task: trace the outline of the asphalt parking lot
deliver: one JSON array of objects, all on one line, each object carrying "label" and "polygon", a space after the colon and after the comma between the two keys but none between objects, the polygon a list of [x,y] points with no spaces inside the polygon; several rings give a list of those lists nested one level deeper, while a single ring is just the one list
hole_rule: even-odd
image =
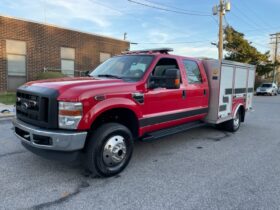
[{"label": "asphalt parking lot", "polygon": [[246,121],[237,133],[233,134],[217,130],[211,127],[202,127],[149,143],[140,142],[136,143],[133,157],[128,167],[119,175],[106,179],[87,177],[79,165],[60,163],[43,159],[26,151],[12,133],[10,121],[0,121],[0,187],[0,209],[224,209],[279,209],[280,205],[280,136],[280,96],[276,97],[261,96],[254,98],[254,112],[246,116]]}]

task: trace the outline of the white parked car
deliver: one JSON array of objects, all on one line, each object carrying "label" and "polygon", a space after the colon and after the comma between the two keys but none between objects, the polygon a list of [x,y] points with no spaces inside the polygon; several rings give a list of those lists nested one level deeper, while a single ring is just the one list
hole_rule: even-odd
[{"label": "white parked car", "polygon": [[271,96],[279,94],[278,93],[278,88],[276,84],[274,83],[264,83],[259,87],[258,87],[256,91],[256,95],[271,95]]}]

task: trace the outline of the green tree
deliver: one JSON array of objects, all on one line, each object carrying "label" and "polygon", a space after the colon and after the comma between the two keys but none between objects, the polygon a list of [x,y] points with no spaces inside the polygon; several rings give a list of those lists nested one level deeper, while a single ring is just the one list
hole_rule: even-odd
[{"label": "green tree", "polygon": [[251,45],[251,42],[250,42],[244,38],[244,34],[237,31],[232,27],[231,26],[227,26],[224,30],[225,35],[225,39],[224,48],[227,52],[226,56],[225,54],[225,59],[230,60],[246,63],[250,64],[257,65],[257,73],[261,76],[266,74],[267,75],[272,71],[273,71],[274,66],[269,59],[270,55],[270,52],[268,51],[264,53],[259,52],[255,47]]}]

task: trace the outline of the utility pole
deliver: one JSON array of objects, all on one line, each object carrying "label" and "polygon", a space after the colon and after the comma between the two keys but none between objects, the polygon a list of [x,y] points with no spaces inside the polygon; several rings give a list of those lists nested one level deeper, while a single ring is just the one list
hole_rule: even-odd
[{"label": "utility pole", "polygon": [[223,58],[223,13],[224,9],[223,0],[220,0],[219,11],[219,41],[218,45],[219,51],[219,60],[221,61]]},{"label": "utility pole", "polygon": [[125,31],[123,38],[125,41],[127,37],[127,33]]},{"label": "utility pole", "polygon": [[280,32],[274,34],[270,34],[272,40],[275,39],[275,42],[274,43],[272,42],[271,44],[275,44],[275,50],[274,54],[275,52],[274,59],[274,64],[273,77],[273,81],[275,84],[276,80],[276,75],[277,67],[278,47],[278,39],[280,35]]},{"label": "utility pole", "polygon": [[220,4],[213,7],[213,15],[217,15],[219,12],[219,34],[218,51],[218,55],[220,62],[223,58],[223,17],[225,14],[225,13],[230,11],[230,2],[226,2],[225,4],[224,0],[220,0]]}]

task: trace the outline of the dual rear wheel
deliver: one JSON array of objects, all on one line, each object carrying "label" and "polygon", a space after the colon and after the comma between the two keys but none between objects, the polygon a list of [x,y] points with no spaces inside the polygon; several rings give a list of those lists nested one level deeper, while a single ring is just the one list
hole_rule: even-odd
[{"label": "dual rear wheel", "polygon": [[241,111],[239,108],[237,112],[235,115],[231,120],[224,122],[220,124],[218,124],[218,128],[231,132],[235,132],[240,128],[241,120]]}]

